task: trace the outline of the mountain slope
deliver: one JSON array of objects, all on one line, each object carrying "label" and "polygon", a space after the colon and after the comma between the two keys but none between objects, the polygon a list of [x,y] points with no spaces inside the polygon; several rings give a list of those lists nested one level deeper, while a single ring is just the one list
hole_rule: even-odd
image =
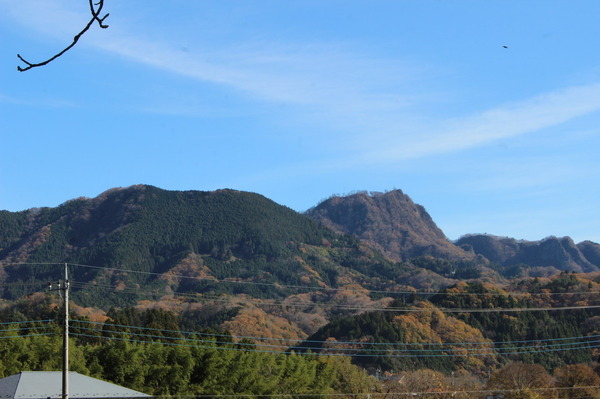
[{"label": "mountain slope", "polygon": [[362,192],[344,197],[334,196],[322,202],[305,213],[309,217],[336,231],[347,234],[351,234],[373,246],[392,259],[399,260],[405,260],[425,255],[452,260],[474,259],[473,255],[462,250],[447,239],[444,234],[436,225],[425,209],[420,205],[416,204],[405,194],[400,190],[395,190],[385,193],[372,193]]},{"label": "mountain slope", "polygon": [[[0,261],[4,264],[26,262],[30,263],[65,262],[81,265],[73,269],[73,278],[81,287],[75,294],[83,303],[106,306],[139,300],[141,287],[165,295],[179,292],[245,294],[267,298],[283,297],[297,293],[284,286],[335,287],[356,284],[364,287],[382,289],[408,281],[419,269],[409,265],[395,264],[351,237],[340,235],[300,214],[257,194],[230,190],[208,192],[192,191],[168,191],[149,186],[135,186],[127,188],[110,190],[93,199],[78,198],[55,208],[44,208],[15,213],[7,212],[0,213],[0,226],[5,226],[0,237]],[[4,295],[12,299],[32,291],[26,287],[7,283],[32,282],[45,282],[60,278],[60,267],[40,265],[25,266],[2,267],[0,278],[6,284]],[[443,279],[431,272],[428,284],[443,283]],[[100,294],[99,286],[117,287],[111,293]]]}]

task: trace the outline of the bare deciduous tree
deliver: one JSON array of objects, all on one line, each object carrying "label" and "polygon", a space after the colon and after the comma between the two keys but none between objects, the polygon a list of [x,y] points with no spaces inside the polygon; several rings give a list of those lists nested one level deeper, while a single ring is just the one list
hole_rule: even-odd
[{"label": "bare deciduous tree", "polygon": [[88,31],[95,22],[97,22],[99,27],[103,29],[108,28],[108,25],[104,24],[104,20],[110,15],[107,12],[103,17],[99,17],[104,5],[104,0],[99,0],[94,4],[93,0],[89,0],[89,6],[92,17],[85,27],[75,36],[72,43],[64,49],[48,59],[44,61],[36,63],[32,63],[26,60],[19,54],[16,56],[27,66],[23,67],[19,66],[16,68],[21,72],[37,67],[43,66],[55,60],[74,47],[84,33]]}]

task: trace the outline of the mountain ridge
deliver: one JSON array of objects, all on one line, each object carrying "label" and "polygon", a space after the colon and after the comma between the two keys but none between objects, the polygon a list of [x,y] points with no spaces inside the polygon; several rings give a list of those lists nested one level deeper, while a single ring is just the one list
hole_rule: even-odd
[{"label": "mountain ridge", "polygon": [[[111,257],[106,251],[107,239],[130,234],[131,225],[145,224],[146,251],[160,251],[161,241],[171,240],[159,235],[166,234],[178,239],[186,235],[175,224],[185,225],[195,238],[176,249],[167,249],[167,258],[189,247],[196,252],[220,253],[221,258],[253,252],[260,243],[278,241],[277,247],[284,247],[280,238],[287,237],[292,240],[304,240],[321,228],[305,223],[304,216],[325,227],[309,244],[320,245],[334,238],[326,230],[354,237],[380,252],[393,262],[404,262],[425,256],[452,261],[469,262],[482,266],[496,264],[505,268],[520,265],[544,269],[544,274],[555,274],[564,271],[586,272],[600,270],[600,245],[591,241],[586,241],[576,244],[568,237],[557,238],[552,236],[540,241],[528,241],[482,234],[468,234],[453,242],[447,239],[423,206],[413,202],[411,198],[400,190],[379,193],[359,192],[344,196],[333,196],[301,214],[258,194],[226,189],[206,192],[192,190],[184,191],[170,191],[144,185],[135,185],[130,187],[109,189],[94,198],[78,198],[69,200],[55,208],[38,208],[17,212],[0,211],[0,260],[7,262],[20,262],[28,260],[66,259],[76,254],[74,261],[86,260],[95,263],[102,263]],[[203,205],[210,207],[210,217],[196,217],[193,212],[199,212]],[[274,233],[253,243],[253,234],[264,234],[268,230]],[[80,256],[87,250],[96,252],[96,256]],[[158,224],[149,212],[160,216],[162,221]],[[229,227],[227,232],[222,228],[226,223]],[[223,203],[228,195],[230,204]]]},{"label": "mountain ridge", "polygon": [[[74,199],[54,208],[43,208],[15,213],[0,213],[0,225],[4,227],[0,233],[0,259],[3,263],[36,262],[63,262],[129,269],[145,273],[163,274],[184,262],[194,269],[210,270],[212,276],[220,280],[229,278],[292,285],[336,286],[354,282],[381,284],[388,280],[400,283],[408,266],[395,264],[351,237],[340,235],[316,223],[310,219],[259,194],[230,190],[202,191],[169,191],[150,186],[133,186],[123,189],[109,190],[92,199]],[[86,283],[115,282],[115,276],[108,271],[88,272],[74,276]],[[121,276],[117,280],[127,286],[139,284],[161,283],[150,277]],[[33,272],[4,270],[3,279],[7,282],[20,281],[19,273],[31,277]],[[189,290],[208,290],[209,281],[191,284],[186,282]],[[51,278],[51,272],[40,267],[35,272],[41,278]],[[281,289],[264,286],[273,295]],[[170,290],[177,289],[178,281]]]},{"label": "mountain ridge", "polygon": [[[600,270],[600,245],[589,241],[584,241],[576,245],[570,237],[560,237],[550,236],[538,241],[517,240],[513,238],[481,234],[470,234],[457,239],[456,244],[465,250],[481,255],[490,261],[506,267],[510,266],[525,265],[534,268],[546,268],[547,272],[554,274],[561,271],[592,272]],[[551,272],[553,267],[555,271]]]}]

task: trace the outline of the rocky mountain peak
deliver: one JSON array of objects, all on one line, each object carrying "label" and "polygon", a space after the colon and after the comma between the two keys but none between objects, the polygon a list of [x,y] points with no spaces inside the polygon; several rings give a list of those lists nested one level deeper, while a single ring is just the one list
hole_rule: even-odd
[{"label": "rocky mountain peak", "polygon": [[309,217],[338,232],[353,235],[373,246],[392,259],[397,260],[404,260],[426,255],[456,260],[472,258],[472,254],[467,253],[450,242],[434,222],[423,206],[414,203],[411,198],[400,190],[395,190],[383,193],[362,191],[346,196],[334,196],[322,202],[305,213]]}]

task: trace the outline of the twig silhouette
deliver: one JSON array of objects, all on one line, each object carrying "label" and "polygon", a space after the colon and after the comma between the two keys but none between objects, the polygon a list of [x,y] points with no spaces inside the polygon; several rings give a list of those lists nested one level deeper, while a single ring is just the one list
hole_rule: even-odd
[{"label": "twig silhouette", "polygon": [[104,24],[104,20],[110,15],[108,13],[101,17],[99,16],[104,5],[104,0],[100,0],[94,4],[93,0],[89,0],[89,6],[92,17],[85,27],[75,36],[72,43],[64,49],[50,58],[42,62],[32,63],[26,60],[19,54],[16,56],[27,66],[23,67],[19,66],[16,68],[21,72],[37,67],[44,66],[58,58],[74,47],[84,33],[88,31],[93,24],[97,22],[99,27],[103,29],[108,28],[108,25]]}]

